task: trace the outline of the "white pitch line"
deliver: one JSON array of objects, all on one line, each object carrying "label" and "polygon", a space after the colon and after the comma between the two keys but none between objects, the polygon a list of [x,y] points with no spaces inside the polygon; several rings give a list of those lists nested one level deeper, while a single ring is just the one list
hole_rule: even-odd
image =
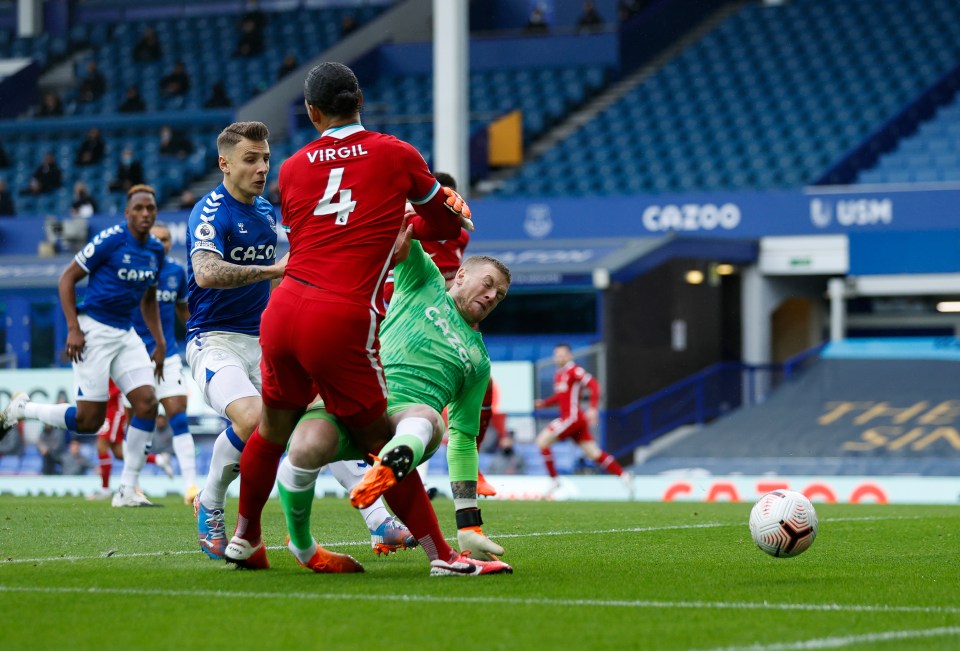
[{"label": "white pitch line", "polygon": [[[494,534],[493,538],[497,539],[576,535],[591,535],[658,532],[663,531],[690,530],[739,526],[743,526],[742,521],[733,523],[705,523],[685,525],[669,525],[650,527],[619,528],[581,531],[572,530],[539,532],[533,533]],[[196,554],[200,549],[150,552],[135,552],[123,553],[109,551],[93,555],[62,556],[18,559],[14,558],[0,559],[0,566],[15,564],[31,564],[64,561],[71,562],[109,558],[134,558]],[[840,522],[919,519],[923,516],[868,516],[852,518],[831,518],[827,523]],[[369,540],[353,541],[325,542],[318,543],[325,548],[369,545]],[[267,546],[268,550],[286,549],[286,546]],[[456,540],[452,536],[449,541]]]},{"label": "white pitch line", "polygon": [[[567,599],[468,596],[458,595],[444,596],[408,594],[404,595],[391,595],[390,599],[414,603],[453,603],[479,605],[525,605],[563,607],[589,607],[643,609],[682,609],[810,611],[875,613],[883,614],[904,613],[943,614],[953,615],[960,614],[960,608],[940,607],[826,604],[784,604],[753,602],[731,602],[624,600]],[[331,600],[382,601],[383,594],[375,594],[209,590],[191,590],[79,587],[40,587],[0,585],[0,593],[87,594],[105,594],[140,597],[200,598],[276,599],[281,600]],[[780,647],[757,647],[766,651],[772,651]],[[744,648],[754,651],[753,646]]]},{"label": "white pitch line", "polygon": [[800,641],[769,644],[758,644],[746,646],[724,647],[715,648],[709,651],[798,651],[840,648],[857,644],[907,640],[923,638],[954,636],[960,635],[960,627],[941,627],[928,629],[891,631],[848,636],[819,638]]}]

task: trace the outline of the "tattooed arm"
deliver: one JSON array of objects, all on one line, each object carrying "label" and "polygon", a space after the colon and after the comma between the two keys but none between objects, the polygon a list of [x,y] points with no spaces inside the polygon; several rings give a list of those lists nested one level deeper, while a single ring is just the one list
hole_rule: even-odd
[{"label": "tattooed arm", "polygon": [[226,289],[239,287],[265,280],[278,279],[282,277],[286,266],[286,255],[277,263],[270,265],[240,265],[227,262],[218,254],[212,251],[198,250],[193,253],[191,258],[195,279],[199,287],[209,289]]},{"label": "tattooed arm", "polygon": [[467,499],[477,499],[477,481],[451,481],[450,485],[452,491],[452,495],[454,499],[462,498]]}]

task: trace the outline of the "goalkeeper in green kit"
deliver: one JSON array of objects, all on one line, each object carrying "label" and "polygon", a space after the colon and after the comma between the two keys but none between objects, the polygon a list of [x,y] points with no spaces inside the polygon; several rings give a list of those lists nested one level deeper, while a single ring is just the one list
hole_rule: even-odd
[{"label": "goalkeeper in green kit", "polygon": [[[477,438],[481,406],[490,376],[490,361],[480,333],[470,327],[484,319],[506,295],[511,281],[509,269],[498,260],[483,255],[466,258],[447,292],[443,276],[417,241],[411,241],[409,227],[398,238],[394,296],[380,331],[381,357],[388,388],[388,415],[395,435],[380,452],[380,457],[351,493],[351,504],[361,509],[382,495],[415,536],[431,560],[431,575],[474,575],[511,572],[513,568],[497,559],[504,549],[483,535],[476,491],[478,464]],[[317,473],[322,466],[332,461],[364,458],[347,431],[317,403],[307,411],[294,431],[277,479],[291,540],[288,546],[301,564],[315,571],[338,571],[336,555],[317,547],[309,530],[309,516]],[[441,414],[446,405],[449,419],[448,463],[455,504],[461,554],[457,554],[445,542],[432,509],[407,511],[391,497],[391,489],[438,449],[445,427]]]}]

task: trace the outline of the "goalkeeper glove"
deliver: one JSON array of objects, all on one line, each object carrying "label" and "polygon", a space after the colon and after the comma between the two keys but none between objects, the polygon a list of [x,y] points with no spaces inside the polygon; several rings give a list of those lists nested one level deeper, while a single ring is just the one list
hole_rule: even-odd
[{"label": "goalkeeper glove", "polygon": [[479,560],[490,561],[495,560],[499,560],[499,556],[504,554],[504,549],[499,545],[492,541],[483,534],[481,527],[477,526],[472,526],[459,529],[457,534],[458,542],[461,552],[470,551],[470,557]]},{"label": "goalkeeper glove", "polygon": [[452,212],[461,217],[462,226],[465,219],[470,224],[463,227],[472,232],[471,212],[470,208],[461,196],[454,190],[448,187],[442,187],[441,189],[446,196],[445,201],[445,206]]}]

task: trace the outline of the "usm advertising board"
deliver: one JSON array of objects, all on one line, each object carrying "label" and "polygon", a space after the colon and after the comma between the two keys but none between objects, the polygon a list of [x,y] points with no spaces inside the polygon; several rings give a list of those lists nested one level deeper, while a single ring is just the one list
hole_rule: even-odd
[{"label": "usm advertising board", "polygon": [[587,197],[575,199],[483,199],[470,202],[477,219],[476,240],[534,240],[576,238],[663,236],[672,233],[691,235],[747,238],[782,235],[838,234],[864,231],[957,229],[960,221],[960,187],[940,190],[910,191],[861,191],[849,187],[842,189],[812,189],[783,191],[641,195],[625,197]]}]

